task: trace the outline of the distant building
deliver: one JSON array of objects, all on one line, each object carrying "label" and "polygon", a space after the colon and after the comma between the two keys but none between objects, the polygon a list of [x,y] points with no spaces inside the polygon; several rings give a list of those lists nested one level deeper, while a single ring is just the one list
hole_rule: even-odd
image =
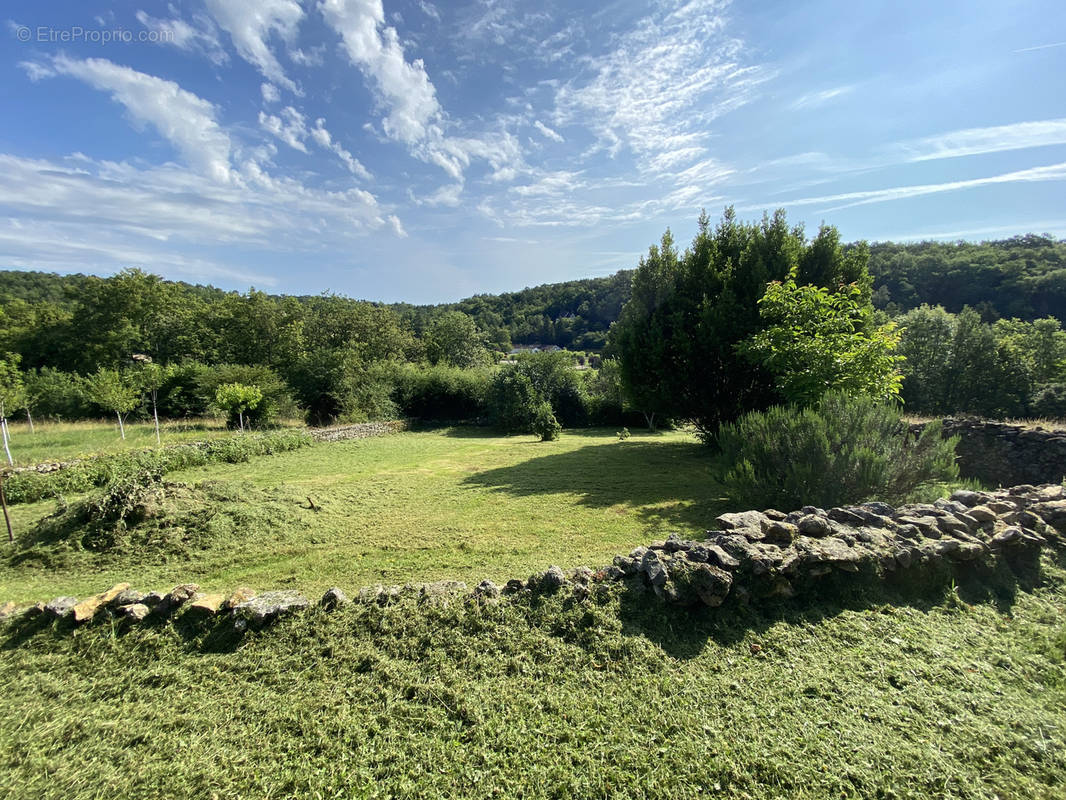
[{"label": "distant building", "polygon": [[507,355],[514,355],[526,353],[557,352],[563,350],[559,346],[553,345],[522,345],[513,347]]}]

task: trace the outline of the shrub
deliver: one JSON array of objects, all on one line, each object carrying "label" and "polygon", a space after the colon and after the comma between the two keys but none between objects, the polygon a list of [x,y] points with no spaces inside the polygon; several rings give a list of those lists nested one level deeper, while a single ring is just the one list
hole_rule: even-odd
[{"label": "shrub", "polygon": [[492,372],[488,369],[462,369],[441,365],[430,367],[406,365],[395,370],[393,399],[404,416],[417,417],[422,419],[454,421],[479,419],[487,414],[489,389]]},{"label": "shrub", "polygon": [[1058,383],[1043,386],[1034,394],[1031,404],[1031,411],[1034,416],[1043,418],[1060,419],[1066,418],[1066,384]]},{"label": "shrub", "polygon": [[898,503],[924,484],[957,479],[958,473],[954,455],[957,438],[942,439],[940,422],[929,423],[917,437],[910,435],[896,408],[867,397],[849,397],[840,393],[829,393],[814,407],[776,406],[762,412],[753,412],[720,427],[716,441],[733,466],[724,481],[732,500],[746,507],[794,509],[806,505],[827,507],[873,499]]},{"label": "shrub", "polygon": [[534,418],[542,402],[546,402],[535,390],[529,377],[523,372],[513,369],[504,369],[497,374],[490,389],[490,407],[494,423],[505,431],[512,433],[531,433]]},{"label": "shrub", "polygon": [[550,404],[546,401],[542,401],[535,407],[532,423],[532,432],[540,437],[540,441],[552,441],[558,439],[561,431],[561,426],[552,412]]}]

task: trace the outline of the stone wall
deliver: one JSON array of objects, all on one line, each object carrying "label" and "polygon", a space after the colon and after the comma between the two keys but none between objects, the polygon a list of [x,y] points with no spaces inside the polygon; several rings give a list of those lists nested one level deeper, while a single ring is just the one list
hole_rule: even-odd
[{"label": "stone wall", "polygon": [[410,426],[409,420],[395,420],[393,421],[373,422],[334,426],[322,428],[315,428],[310,431],[315,440],[327,442],[374,437],[408,430]]},{"label": "stone wall", "polygon": [[[809,507],[787,513],[771,510],[723,514],[703,540],[666,539],[615,557],[612,564],[596,569],[581,567],[567,571],[554,566],[525,580],[512,580],[501,586],[485,580],[471,591],[458,582],[363,587],[356,601],[386,605],[405,597],[427,602],[497,603],[511,596],[567,592],[579,603],[613,585],[622,585],[650,602],[717,607],[727,602],[756,603],[771,598],[815,593],[832,576],[835,583],[910,580],[921,586],[932,573],[947,577],[964,573],[989,574],[1004,569],[1030,577],[1038,571],[1042,549],[1066,545],[1066,491],[1060,483],[1041,486],[1024,485],[994,492],[959,491],[932,504],[912,504],[896,508],[877,502],[825,510]],[[291,590],[257,593],[245,587],[228,593],[204,593],[194,584],[185,584],[164,592],[142,593],[123,583],[90,598],[61,597],[23,609],[9,603],[0,608],[0,616],[35,625],[54,623],[73,626],[107,618],[125,625],[180,619],[230,625],[236,633],[309,608],[310,600]],[[344,592],[334,587],[318,603],[329,611],[350,602]]]},{"label": "stone wall", "polygon": [[[956,451],[961,474],[965,477],[974,478],[989,486],[1004,486],[1053,482],[1061,482],[1066,474],[1066,431],[1047,430],[1038,426],[1028,426],[961,418],[948,418],[943,421],[945,435],[958,435],[960,440]],[[912,427],[919,429],[923,426],[919,424]]]}]

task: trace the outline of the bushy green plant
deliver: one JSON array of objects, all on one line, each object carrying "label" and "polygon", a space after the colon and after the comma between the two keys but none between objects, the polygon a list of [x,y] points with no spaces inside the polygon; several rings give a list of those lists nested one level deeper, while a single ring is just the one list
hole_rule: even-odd
[{"label": "bushy green plant", "polygon": [[1056,383],[1043,386],[1034,394],[1031,404],[1031,413],[1036,417],[1055,419],[1066,419],[1066,384]]},{"label": "bushy green plant", "polygon": [[717,440],[724,455],[733,465],[723,481],[732,501],[741,507],[793,509],[808,505],[826,507],[875,499],[890,502],[901,502],[917,488],[927,483],[950,481],[959,475],[954,455],[957,438],[942,439],[940,422],[930,423],[916,436],[910,434],[896,407],[865,397],[852,397],[836,392],[827,394],[814,407],[776,406],[761,412],[751,412],[719,429]]},{"label": "bushy green plant", "polygon": [[558,439],[561,431],[561,426],[552,411],[550,404],[546,401],[542,401],[537,404],[533,414],[532,425],[532,432],[540,437],[540,441],[552,441]]},{"label": "bushy green plant", "polygon": [[429,420],[445,420],[449,421],[474,420],[486,416],[492,371],[486,368],[464,369],[442,365],[427,367],[412,365],[404,365],[395,369],[393,398],[401,413],[405,416]]}]

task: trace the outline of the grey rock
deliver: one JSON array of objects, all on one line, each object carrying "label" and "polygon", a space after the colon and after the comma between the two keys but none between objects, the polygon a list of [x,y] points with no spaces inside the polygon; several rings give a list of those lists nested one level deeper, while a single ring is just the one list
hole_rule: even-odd
[{"label": "grey rock", "polygon": [[790,545],[799,531],[797,526],[783,521],[774,521],[770,523],[765,532],[765,541],[775,544],[786,545]]},{"label": "grey rock", "polygon": [[831,508],[827,513],[828,518],[839,523],[852,526],[858,526],[864,523],[864,517],[849,510],[844,508]]},{"label": "grey rock", "polygon": [[481,598],[487,600],[494,600],[500,597],[501,592],[499,587],[492,581],[487,579],[482,581],[475,587],[474,592],[475,597]]},{"label": "grey rock", "polygon": [[968,515],[980,524],[986,523],[994,520],[998,517],[991,509],[984,505],[978,505],[970,508]]},{"label": "grey rock", "polygon": [[294,590],[265,592],[237,606],[236,611],[247,619],[254,626],[262,626],[279,618],[307,608],[310,604],[306,597]]},{"label": "grey rock", "polygon": [[62,596],[53,599],[46,604],[44,608],[45,615],[53,619],[61,619],[71,615],[74,607],[78,603],[77,598],[68,596]]},{"label": "grey rock", "polygon": [[797,527],[800,533],[806,536],[817,538],[823,537],[828,535],[832,532],[832,528],[828,520],[820,516],[813,514],[806,514],[798,520]]},{"label": "grey rock", "polygon": [[759,511],[746,511],[734,513],[727,513],[719,516],[714,520],[721,530],[730,531],[745,529],[753,529],[761,532],[763,528],[770,520]]},{"label": "grey rock", "polygon": [[767,509],[762,512],[765,517],[772,521],[784,521],[788,514],[775,509]]},{"label": "grey rock", "polygon": [[613,558],[613,565],[622,571],[625,575],[634,575],[639,571],[640,561],[634,558],[618,555]]},{"label": "grey rock", "polygon": [[147,595],[145,593],[132,589],[125,589],[116,596],[108,605],[109,607],[116,608],[129,605],[138,604],[142,604]]},{"label": "grey rock", "polygon": [[[558,590],[569,584],[568,580],[560,567],[553,565],[540,576],[538,583],[541,589],[548,592],[553,592]],[[649,554],[654,551],[648,551]]]},{"label": "grey rock", "polygon": [[332,587],[325,592],[320,601],[320,605],[327,611],[338,609],[349,604],[350,600],[344,591],[337,587]]},{"label": "grey rock", "polygon": [[379,603],[384,592],[384,588],[379,584],[363,587],[360,589],[358,597],[360,602],[366,604]]},{"label": "grey rock", "polygon": [[140,602],[150,608],[154,608],[160,604],[166,596],[165,592],[153,591],[143,597]]},{"label": "grey rock", "polygon": [[175,612],[183,605],[195,596],[199,589],[197,584],[190,583],[180,585],[175,587],[164,596],[154,609],[155,613],[165,617],[171,615]]},{"label": "grey rock", "polygon": [[143,621],[149,614],[151,610],[148,606],[141,603],[133,603],[120,606],[117,610],[120,616],[135,623]]},{"label": "grey rock", "polygon": [[569,580],[574,582],[587,584],[593,580],[594,573],[592,569],[586,566],[581,566],[570,571]]},{"label": "grey rock", "polygon": [[892,506],[882,502],[875,501],[862,504],[860,507],[872,513],[883,517],[890,518],[896,513],[896,509]]},{"label": "grey rock", "polygon": [[646,575],[649,582],[653,586],[662,586],[667,582],[669,575],[666,565],[656,552],[648,551],[643,558],[640,567],[640,571]]},{"label": "grey rock", "polygon": [[447,580],[422,584],[419,588],[418,593],[420,601],[427,602],[438,602],[446,600],[453,596],[466,591],[467,587],[464,582]]},{"label": "grey rock", "polygon": [[502,594],[507,595],[516,594],[525,590],[526,586],[525,582],[519,579],[510,579],[505,584],[501,592]]}]

